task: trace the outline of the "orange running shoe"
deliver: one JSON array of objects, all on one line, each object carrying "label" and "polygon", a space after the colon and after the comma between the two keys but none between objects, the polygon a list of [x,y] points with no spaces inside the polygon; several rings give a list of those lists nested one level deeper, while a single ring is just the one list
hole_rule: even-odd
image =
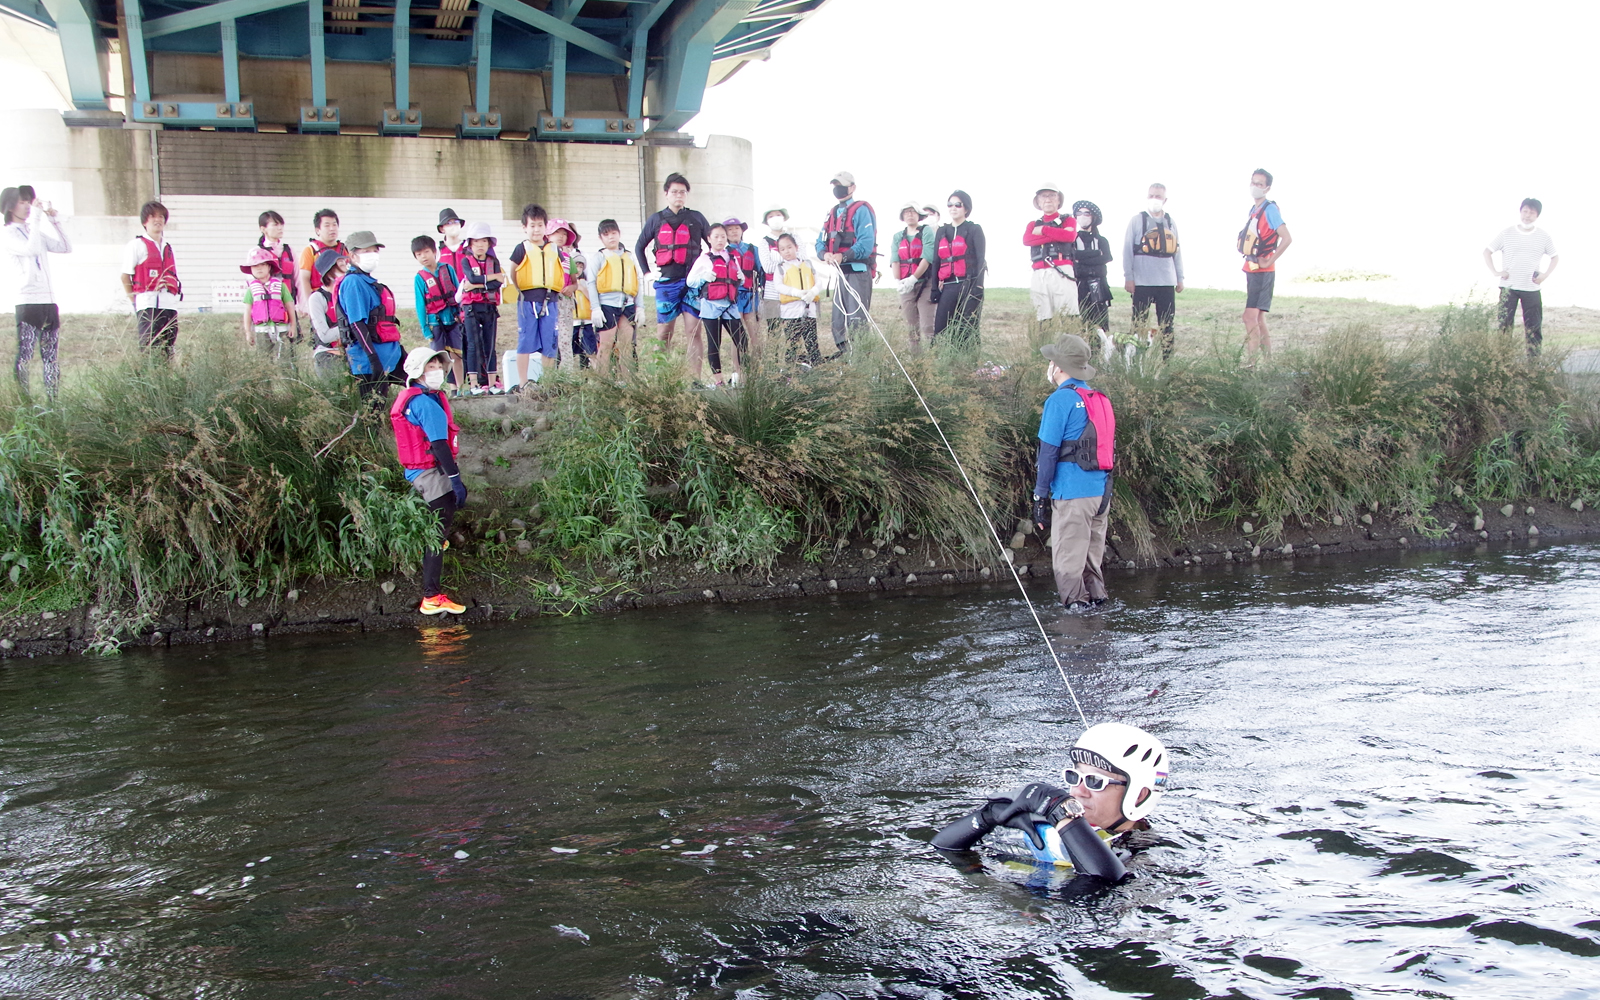
[{"label": "orange running shoe", "polygon": [[418,609],[420,613],[427,615],[436,615],[444,613],[460,615],[467,609],[462,605],[455,602],[444,593],[440,593],[423,599]]}]

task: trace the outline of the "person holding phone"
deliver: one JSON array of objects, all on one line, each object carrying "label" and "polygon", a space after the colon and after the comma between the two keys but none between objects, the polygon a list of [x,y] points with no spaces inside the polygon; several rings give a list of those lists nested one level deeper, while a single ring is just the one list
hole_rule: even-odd
[{"label": "person holding phone", "polygon": [[73,249],[52,203],[38,201],[32,186],[7,187],[0,194],[0,212],[5,216],[0,236],[5,262],[0,271],[4,299],[15,307],[18,344],[14,373],[25,392],[28,386],[29,372],[35,350],[40,354],[46,391],[53,398],[61,382],[58,355],[60,319],[58,306],[54,301],[48,261],[48,253],[69,254]]}]

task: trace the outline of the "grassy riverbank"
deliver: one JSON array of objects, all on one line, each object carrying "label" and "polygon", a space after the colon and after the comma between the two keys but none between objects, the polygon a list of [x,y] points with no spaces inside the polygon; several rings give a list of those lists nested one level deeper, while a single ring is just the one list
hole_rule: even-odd
[{"label": "grassy riverbank", "polygon": [[[475,400],[460,408],[475,499],[452,549],[452,586],[468,587],[480,575],[525,581],[531,593],[584,605],[590,592],[623,590],[670,564],[678,574],[769,567],[785,553],[821,563],[856,541],[939,549],[993,562],[994,547],[934,429],[880,343],[861,341],[851,363],[792,373],[771,362],[738,392],[692,391],[673,357],[655,358],[624,387],[590,377],[553,384],[543,400]],[[0,571],[12,610],[90,603],[126,609],[130,625],[174,599],[278,595],[306,580],[374,579],[413,570],[426,534],[427,516],[398,475],[385,416],[362,412],[347,387],[259,361],[216,316],[187,324],[178,367],[136,357],[78,361],[57,406],[16,398],[8,385],[0,402]],[[1425,312],[1409,337],[1364,320],[1330,327],[1254,371],[1240,370],[1231,344],[1191,337],[1171,364],[1111,365],[1096,381],[1118,406],[1120,466],[1113,529],[1138,551],[1203,524],[1251,521],[1264,541],[1282,537],[1287,522],[1316,523],[1378,511],[1422,537],[1444,531],[1432,515],[1441,502],[1485,508],[1537,498],[1600,501],[1600,396],[1584,376],[1563,375],[1554,354],[1530,363],[1517,338],[1498,334],[1483,308]],[[933,351],[908,363],[1005,538],[1031,485],[1035,429],[1046,386],[1035,347],[1042,335],[994,304],[985,358],[1010,367],[975,371],[970,359]],[[525,442],[529,458],[506,457],[501,445]]]}]

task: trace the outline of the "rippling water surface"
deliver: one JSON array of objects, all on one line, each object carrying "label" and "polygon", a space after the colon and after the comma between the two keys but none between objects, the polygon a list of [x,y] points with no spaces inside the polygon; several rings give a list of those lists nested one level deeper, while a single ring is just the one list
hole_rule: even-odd
[{"label": "rippling water surface", "polygon": [[1140,842],[1133,882],[1091,899],[995,860],[965,872],[924,847],[933,829],[989,793],[1058,771],[1079,725],[1018,597],[1004,588],[653,611],[601,618],[180,649],[108,660],[10,661],[0,671],[0,994],[9,997],[741,997],[1566,998],[1595,997],[1600,980],[1596,760],[1600,742],[1600,548],[1578,546],[1466,556],[1431,555],[1113,580],[1117,601],[1099,616],[1047,618],[1092,721],[1122,720],[1153,729],[1173,748],[1175,785]]}]

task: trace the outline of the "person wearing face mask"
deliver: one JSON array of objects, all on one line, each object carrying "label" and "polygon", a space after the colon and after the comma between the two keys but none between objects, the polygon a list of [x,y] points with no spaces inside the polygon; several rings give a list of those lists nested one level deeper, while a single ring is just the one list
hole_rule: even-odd
[{"label": "person wearing face mask", "polygon": [[[1500,281],[1499,325],[1502,332],[1511,332],[1520,302],[1528,354],[1532,358],[1540,353],[1542,342],[1542,285],[1556,267],[1559,260],[1552,238],[1536,224],[1542,212],[1542,202],[1529,197],[1520,204],[1518,224],[1504,230],[1493,239],[1483,254],[1486,264]],[[1495,252],[1501,253],[1501,267],[1496,267],[1493,257]],[[1549,263],[1541,268],[1544,257],[1549,257]]]},{"label": "person wearing face mask", "polygon": [[1071,249],[1078,298],[1079,312],[1085,330],[1099,330],[1103,355],[1109,362],[1113,350],[1109,321],[1109,305],[1113,298],[1107,278],[1107,267],[1113,260],[1110,243],[1098,231],[1103,218],[1100,209],[1092,202],[1081,200],[1073,204],[1076,233]]},{"label": "person wearing face mask", "polygon": [[338,285],[337,299],[341,336],[352,375],[357,379],[360,396],[379,408],[387,398],[389,384],[403,384],[401,334],[396,315],[396,304],[394,294],[373,276],[379,265],[379,253],[384,247],[370,231],[357,231],[344,241],[352,266]]},{"label": "person wearing face mask", "polygon": [[1058,185],[1047,183],[1036,190],[1033,202],[1034,208],[1042,214],[1025,227],[1023,243],[1028,247],[1031,265],[1030,298],[1040,324],[1048,323],[1056,314],[1077,316],[1077,297],[1071,258],[1072,245],[1076,237],[1076,220],[1060,213],[1065,203],[1063,194]]},{"label": "person wearing face mask", "polygon": [[816,241],[815,249],[821,259],[839,270],[841,280],[849,288],[836,288],[833,294],[831,330],[836,347],[835,357],[842,356],[848,349],[853,333],[866,325],[871,303],[872,284],[876,274],[876,251],[875,213],[870,204],[854,198],[856,184],[852,173],[840,170],[830,180],[833,195],[838,201],[827,217]]},{"label": "person wearing face mask", "polygon": [[1169,360],[1174,350],[1175,294],[1183,291],[1183,261],[1176,226],[1166,208],[1166,186],[1156,182],[1149,186],[1147,208],[1131,219],[1124,239],[1123,252],[1124,288],[1133,298],[1133,330],[1136,337],[1142,334],[1148,339],[1150,312],[1153,305],[1160,334],[1162,360]]},{"label": "person wearing face mask", "polygon": [[998,827],[1019,830],[1026,836],[1026,848],[1036,864],[1073,868],[1076,873],[1114,881],[1124,877],[1129,833],[1151,829],[1148,818],[1169,786],[1169,761],[1164,743],[1145,730],[1123,723],[1102,723],[1086,729],[1068,750],[1069,765],[1062,771],[1062,786],[1041,782],[1029,782],[1008,795],[991,798],[983,805],[938,831],[931,845],[944,853],[968,852]]},{"label": "person wearing face mask", "polygon": [[1257,354],[1270,355],[1271,348],[1266,316],[1271,306],[1275,277],[1275,265],[1293,241],[1275,202],[1266,199],[1274,178],[1266,169],[1258,169],[1251,175],[1250,192],[1253,205],[1245,226],[1239,235],[1237,246],[1244,259],[1243,269],[1247,276],[1247,299],[1242,319],[1246,330],[1245,355],[1247,364],[1254,364]]},{"label": "person wearing face mask", "polygon": [[949,330],[948,342],[976,350],[981,342],[979,329],[984,296],[984,279],[986,268],[986,241],[982,228],[968,218],[972,203],[970,195],[958,188],[946,201],[953,222],[938,228],[935,239],[935,255],[938,262],[937,277],[939,284],[934,339]]},{"label": "person wearing face mask", "polygon": [[417,610],[424,615],[461,614],[466,610],[442,591],[443,552],[456,511],[466,503],[467,494],[457,462],[459,433],[444,389],[448,359],[445,353],[426,346],[413,349],[404,359],[403,368],[407,383],[388,411],[404,475],[438,519],[438,542],[422,554],[422,598]]},{"label": "person wearing face mask", "polygon": [[[789,215],[786,208],[775,206],[763,213],[763,221],[768,231],[757,245],[763,272],[763,286],[761,312],[768,336],[776,336],[783,321],[779,299],[780,293],[774,283],[782,253],[779,247],[780,238],[787,233]],[[800,248],[801,259],[810,259],[809,247]]]}]

